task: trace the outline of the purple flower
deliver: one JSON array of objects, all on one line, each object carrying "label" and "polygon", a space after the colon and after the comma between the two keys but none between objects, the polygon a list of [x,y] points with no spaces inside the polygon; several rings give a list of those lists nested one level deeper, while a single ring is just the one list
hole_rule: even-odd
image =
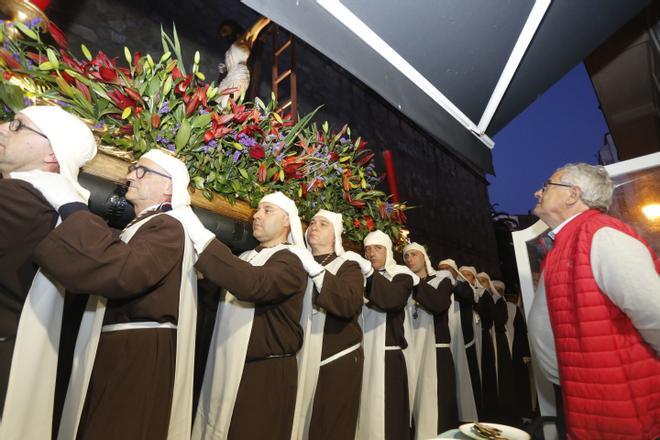
[{"label": "purple flower", "polygon": [[103,122],[99,122],[93,125],[94,130],[95,129],[100,129],[104,128],[105,124]]},{"label": "purple flower", "polygon": [[213,139],[211,141],[204,145],[203,150],[206,154],[207,153],[212,149],[218,148],[217,147],[218,143],[217,140]]},{"label": "purple flower", "polygon": [[37,17],[32,20],[26,23],[26,26],[31,29],[38,26],[41,22],[41,18]]},{"label": "purple flower", "polygon": [[176,148],[174,144],[170,143],[171,144],[166,144],[166,148],[171,151],[175,151]]},{"label": "purple flower", "polygon": [[200,108],[198,112],[200,116],[201,115],[208,113],[208,112],[205,108],[201,107]]},{"label": "purple flower", "polygon": [[170,111],[169,104],[169,103],[166,99],[161,105],[161,106],[158,111],[159,114],[162,115],[169,112]]},{"label": "purple flower", "polygon": [[251,147],[257,144],[256,140],[253,138],[244,134],[240,134],[238,138],[238,142],[242,145],[246,147]]},{"label": "purple flower", "polygon": [[236,163],[239,159],[241,155],[241,151],[239,150],[237,150],[233,155],[232,159],[233,163]]}]

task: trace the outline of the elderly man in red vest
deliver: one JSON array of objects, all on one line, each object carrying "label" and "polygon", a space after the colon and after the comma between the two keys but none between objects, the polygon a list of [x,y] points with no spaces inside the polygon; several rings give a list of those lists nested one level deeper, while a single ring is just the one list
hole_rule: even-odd
[{"label": "elderly man in red vest", "polygon": [[605,214],[612,200],[613,184],[603,167],[580,164],[569,164],[557,170],[535,195],[538,201],[534,211],[552,230],[549,234],[555,243],[543,263],[543,271],[530,314],[529,325],[534,351],[542,371],[556,387],[558,414],[565,414],[565,430],[570,439],[650,439],[660,437],[660,279],[658,275],[660,264],[651,248],[626,224]]}]

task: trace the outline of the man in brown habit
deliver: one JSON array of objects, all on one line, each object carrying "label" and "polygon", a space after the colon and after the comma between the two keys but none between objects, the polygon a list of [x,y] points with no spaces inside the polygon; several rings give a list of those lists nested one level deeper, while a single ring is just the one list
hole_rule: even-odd
[{"label": "man in brown habit", "polygon": [[322,274],[324,269],[304,247],[301,224],[295,203],[283,194],[278,192],[263,197],[253,218],[253,235],[260,242],[260,246],[235,257],[228,248],[204,228],[192,211],[184,223],[200,255],[196,267],[208,280],[226,289],[225,297],[219,305],[193,430],[193,439],[268,439],[290,440],[296,398],[298,373],[296,355],[303,343],[303,329],[300,324],[304,297],[311,294],[311,282],[308,288],[308,272],[313,279]]},{"label": "man in brown habit", "polygon": [[371,262],[375,272],[367,280],[365,296],[368,302],[363,309],[363,320],[365,363],[358,432],[358,438],[367,440],[378,439],[404,440],[410,438],[411,409],[413,397],[414,377],[415,371],[404,352],[412,342],[412,326],[406,320],[406,306],[414,286],[420,279],[404,266],[397,265],[393,257],[391,239],[382,231],[373,231],[364,238],[365,255]]},{"label": "man in brown habit", "polygon": [[82,200],[87,200],[89,193],[77,183],[78,169],[96,155],[96,145],[90,129],[76,117],[55,106],[31,106],[17,113],[14,120],[0,125],[0,202],[0,347],[0,439],[50,439],[51,432],[56,375],[64,299],[63,290],[44,276],[31,257],[35,247],[58,222],[58,214],[30,181],[35,176],[45,172],[60,173]]},{"label": "man in brown habit", "polygon": [[81,324],[75,351],[74,363],[59,431],[60,439],[187,439],[191,429],[193,360],[196,307],[196,280],[193,268],[193,249],[176,214],[191,203],[187,189],[189,180],[185,164],[162,151],[153,149],[142,156],[136,165],[129,167],[127,199],[134,205],[138,217],[116,237],[102,219],[89,212],[85,203],[56,175],[42,176],[35,184],[52,206],[58,210],[63,220],[34,250],[35,262],[73,294],[91,293]]},{"label": "man in brown habit", "polygon": [[437,272],[432,267],[425,248],[417,243],[411,243],[404,248],[403,253],[406,266],[420,278],[420,282],[414,289],[415,312],[413,314],[413,326],[415,330],[414,342],[417,368],[417,384],[414,411],[416,439],[426,439],[435,436],[458,425],[456,393],[456,385],[453,360],[450,348],[450,333],[448,323],[448,311],[451,304],[451,296],[453,288],[451,273],[445,270]]},{"label": "man in brown habit", "polygon": [[[363,306],[364,283],[363,270],[366,274],[372,271],[371,263],[353,252],[344,251],[341,238],[343,227],[341,214],[321,209],[311,220],[305,235],[308,246],[315,260],[325,268],[325,274],[314,278],[314,291],[309,305],[305,304],[303,316],[307,316],[304,345],[299,358],[301,384],[299,382],[294,429],[291,439],[302,439],[355,440],[362,379],[364,356],[362,346],[362,330],[358,321]],[[363,266],[362,270],[358,262],[350,260],[358,260]]]}]

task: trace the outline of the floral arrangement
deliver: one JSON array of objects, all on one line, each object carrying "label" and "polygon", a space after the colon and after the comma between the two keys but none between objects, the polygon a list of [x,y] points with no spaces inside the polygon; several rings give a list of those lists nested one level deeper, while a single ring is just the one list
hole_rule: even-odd
[{"label": "floral arrangement", "polygon": [[[0,22],[0,72],[4,81],[0,84],[1,118],[5,120],[25,106],[35,102],[56,103],[87,121],[103,145],[131,152],[137,157],[156,146],[169,150],[186,162],[191,176],[191,185],[210,199],[217,193],[232,202],[240,198],[254,206],[264,194],[279,190],[295,199],[302,218],[307,221],[321,208],[343,213],[345,231],[349,240],[360,241],[371,230],[379,228],[398,240],[405,218],[406,205],[389,203],[386,194],[375,189],[380,180],[373,163],[374,153],[365,148],[367,143],[362,138],[353,139],[348,125],[335,132],[325,122],[319,126],[311,121],[317,110],[294,121],[290,115],[281,114],[274,99],[267,103],[257,98],[252,103],[229,99],[225,106],[220,105],[223,96],[237,92],[231,89],[220,90],[199,71],[200,53],[195,52],[189,71],[184,62],[175,28],[171,38],[161,29],[163,52],[158,59],[125,49],[122,64],[100,51],[94,55],[85,46],[81,46],[81,58],[74,55],[61,34],[54,34],[57,46],[44,43],[42,39],[49,27],[38,18],[27,22]],[[8,38],[9,31],[16,32],[22,38]]]}]

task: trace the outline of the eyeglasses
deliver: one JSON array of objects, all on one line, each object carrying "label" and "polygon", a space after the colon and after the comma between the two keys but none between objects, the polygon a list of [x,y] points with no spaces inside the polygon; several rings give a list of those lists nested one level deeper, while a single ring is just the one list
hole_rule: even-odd
[{"label": "eyeglasses", "polygon": [[130,165],[128,168],[129,173],[135,172],[137,178],[142,179],[145,175],[145,174],[149,172],[166,178],[171,180],[171,177],[167,175],[142,165]]},{"label": "eyeglasses", "polygon": [[546,191],[550,185],[558,186],[562,187],[573,188],[575,185],[559,183],[551,182],[553,181],[547,180],[543,185],[541,189],[542,191]]},{"label": "eyeglasses", "polygon": [[16,132],[21,129],[25,129],[45,138],[45,140],[49,138],[44,134],[28,126],[23,122],[19,119],[12,119],[14,120],[10,121],[9,126],[10,131]]}]

